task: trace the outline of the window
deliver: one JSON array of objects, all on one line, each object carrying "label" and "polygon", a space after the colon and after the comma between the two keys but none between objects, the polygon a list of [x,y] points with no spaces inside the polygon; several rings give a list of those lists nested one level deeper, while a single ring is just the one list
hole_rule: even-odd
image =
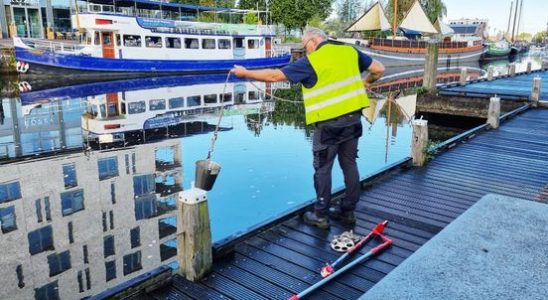
[{"label": "window", "polygon": [[187,98],[187,107],[201,106],[201,96],[190,96],[188,97]]},{"label": "window", "polygon": [[234,39],[235,43],[235,48],[244,48],[244,44],[243,40],[245,39],[242,38],[236,38]]},{"label": "window", "polygon": [[199,49],[199,40],[194,38],[185,38],[184,40],[186,50],[187,49]]},{"label": "window", "polygon": [[53,235],[51,226],[47,226],[28,233],[29,251],[31,255],[32,255],[48,250],[54,250],[53,241]]},{"label": "window", "polygon": [[163,238],[172,234],[176,233],[177,229],[176,217],[167,217],[169,218],[159,219],[158,223],[159,231],[159,238]]},{"label": "window", "polygon": [[97,31],[95,31],[94,34],[94,44],[96,45],[100,45],[100,33]]},{"label": "window", "polygon": [[156,195],[152,194],[152,195],[141,197],[135,200],[135,216],[136,220],[139,220],[153,217],[157,215],[157,206]]},{"label": "window", "polygon": [[124,42],[124,46],[127,47],[141,47],[141,36],[137,35],[123,35]]},{"label": "window", "polygon": [[140,240],[140,228],[138,227],[136,227],[130,230],[130,238],[131,248],[135,248],[140,246],[141,245]]},{"label": "window", "polygon": [[209,95],[204,95],[204,104],[213,104],[217,103],[217,95],[215,94],[211,94]]},{"label": "window", "polygon": [[202,49],[214,49],[216,48],[215,43],[215,39],[202,39]]},{"label": "window", "polygon": [[19,182],[11,182],[13,183],[8,183],[0,184],[0,203],[6,202],[14,200],[21,198],[21,195]]},{"label": "window", "polygon": [[41,207],[41,199],[36,199],[35,202],[35,206],[37,217],[37,222],[39,223],[43,221],[43,219]]},{"label": "window", "polygon": [[172,211],[176,209],[177,195],[172,195],[165,198],[159,199],[158,204],[158,215],[161,215]]},{"label": "window", "polygon": [[91,288],[91,284],[90,269],[88,268],[85,269],[86,280],[86,284],[87,290],[90,290]]},{"label": "window", "polygon": [[153,48],[162,48],[162,41],[161,37],[155,36],[145,36],[145,41],[146,47]]},{"label": "window", "polygon": [[119,48],[121,45],[121,39],[120,34],[116,34],[115,36],[116,42],[116,44]]},{"label": "window", "polygon": [[73,164],[67,164],[62,166],[63,170],[64,181],[64,185],[66,189],[71,188],[77,186],[77,179],[75,165]]},{"label": "window", "polygon": [[152,99],[154,100],[150,100],[149,107],[149,108],[151,111],[158,110],[165,110],[166,108],[166,101],[163,99]]},{"label": "window", "polygon": [[155,183],[154,176],[151,174],[147,175],[144,175],[134,176],[133,180],[134,182],[134,194],[136,198],[140,196],[152,193],[155,191]]},{"label": "window", "polygon": [[248,100],[259,100],[259,96],[257,92],[255,91],[249,91],[248,94]]},{"label": "window", "polygon": [[40,299],[38,300],[46,299],[48,300],[59,299],[59,290],[57,281],[55,281],[50,283],[39,288],[34,289],[35,293],[35,299]]},{"label": "window", "polygon": [[169,108],[172,109],[184,107],[184,97],[176,97],[178,98],[173,98],[169,99]]},{"label": "window", "polygon": [[133,114],[142,113],[146,111],[146,105],[145,101],[140,101],[136,102],[132,102],[128,103],[128,112],[129,114]]},{"label": "window", "polygon": [[167,37],[165,38],[166,48],[180,49],[181,47],[181,39],[179,38],[169,37]]},{"label": "window", "polygon": [[114,229],[114,217],[112,209],[110,212],[109,210],[110,224],[110,228],[111,230]]},{"label": "window", "polygon": [[89,262],[88,253],[88,249],[87,245],[83,245],[83,256],[84,264],[88,264]]},{"label": "window", "polygon": [[117,157],[111,157],[109,158],[99,159],[98,161],[99,177],[100,180],[103,180],[118,176],[118,172]]},{"label": "window", "polygon": [[78,190],[65,192],[61,193],[62,214],[65,216],[75,213],[84,209],[84,199],[83,188]]},{"label": "window", "polygon": [[172,239],[165,242],[160,245],[160,253],[161,261],[167,260],[168,259],[177,255],[177,246],[176,239]]},{"label": "window", "polygon": [[243,103],[245,99],[245,93],[243,92],[238,92],[237,94],[236,92],[235,98],[235,102],[238,103]]},{"label": "window", "polygon": [[80,293],[84,292],[83,277],[82,271],[78,271],[77,276],[78,285],[79,287],[79,291]]},{"label": "window", "polygon": [[68,222],[68,232],[69,242],[70,244],[74,243],[73,230],[73,224],[72,222]]},{"label": "window", "polygon": [[141,262],[141,253],[142,252],[138,251],[137,252],[127,255],[123,257],[124,269],[124,275],[127,275],[134,272],[142,269]]},{"label": "window", "polygon": [[132,172],[135,173],[136,173],[136,154],[134,153],[132,153]]},{"label": "window", "polygon": [[247,41],[248,43],[248,49],[255,49],[259,48],[259,40],[253,39],[251,39]]},{"label": "window", "polygon": [[51,217],[50,202],[49,197],[46,196],[44,199],[45,207],[46,219],[47,221],[51,221]]},{"label": "window", "polygon": [[116,200],[115,183],[113,182],[111,182],[111,187],[110,191],[111,197],[111,202],[112,204],[116,204]]},{"label": "window", "polygon": [[106,281],[107,282],[111,280],[116,278],[116,262],[114,259],[113,261],[109,261],[105,262]]},{"label": "window", "polygon": [[3,233],[7,233],[13,231],[17,229],[16,222],[16,218],[14,208],[14,206],[4,208],[0,208],[0,219],[1,229]]},{"label": "window", "polygon": [[125,154],[125,162],[126,174],[130,174],[130,167],[129,158],[129,154]]},{"label": "window", "polygon": [[231,102],[232,100],[232,93],[225,93],[224,95],[222,94],[220,95],[222,100],[222,102]]},{"label": "window", "polygon": [[68,250],[59,254],[52,254],[47,256],[50,271],[49,276],[51,277],[61,273],[71,268],[71,262],[70,253]]},{"label": "window", "polygon": [[115,253],[114,236],[110,235],[105,237],[104,238],[104,256],[105,258],[109,256],[114,255]]},{"label": "window", "polygon": [[219,39],[218,42],[218,48],[221,49],[231,49],[231,41],[228,39]]}]

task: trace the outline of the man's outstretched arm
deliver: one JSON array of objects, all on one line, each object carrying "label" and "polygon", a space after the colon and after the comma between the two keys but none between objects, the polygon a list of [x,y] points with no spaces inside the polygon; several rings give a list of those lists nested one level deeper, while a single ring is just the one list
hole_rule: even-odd
[{"label": "man's outstretched arm", "polygon": [[368,76],[363,80],[365,88],[369,88],[371,84],[381,78],[384,74],[385,69],[383,65],[378,61],[374,59],[371,64],[367,70],[368,72]]},{"label": "man's outstretched arm", "polygon": [[242,77],[253,80],[267,82],[272,82],[287,81],[285,74],[279,69],[269,69],[251,70],[247,70],[246,68],[239,66],[235,66],[231,71],[231,73],[239,77]]}]

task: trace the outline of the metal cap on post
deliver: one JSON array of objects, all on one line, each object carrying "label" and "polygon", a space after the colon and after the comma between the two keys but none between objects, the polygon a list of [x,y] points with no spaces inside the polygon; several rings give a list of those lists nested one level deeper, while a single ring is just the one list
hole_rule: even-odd
[{"label": "metal cap on post", "polygon": [[489,66],[488,68],[487,77],[488,81],[492,81],[494,78],[494,66]]},{"label": "metal cap on post", "polygon": [[491,128],[496,129],[499,127],[500,123],[500,98],[496,96],[490,98],[488,113],[487,123]]},{"label": "metal cap on post", "polygon": [[532,106],[537,108],[540,100],[541,88],[541,84],[542,82],[541,77],[538,76],[533,79],[533,80],[531,96]]},{"label": "metal cap on post", "polygon": [[459,85],[461,85],[462,86],[466,84],[468,75],[467,73],[467,69],[466,67],[462,67],[459,79]]},{"label": "metal cap on post", "polygon": [[412,158],[414,166],[423,166],[426,162],[426,153],[427,149],[426,149],[428,141],[428,121],[420,119],[421,120],[413,120],[412,123],[413,130],[412,137]]},{"label": "metal cap on post", "polygon": [[196,281],[204,277],[210,271],[212,264],[212,244],[209,215],[207,201],[207,192],[194,187],[189,190],[186,190],[179,193],[178,197],[177,234],[177,254],[179,265],[179,271],[180,275],[191,281]]}]

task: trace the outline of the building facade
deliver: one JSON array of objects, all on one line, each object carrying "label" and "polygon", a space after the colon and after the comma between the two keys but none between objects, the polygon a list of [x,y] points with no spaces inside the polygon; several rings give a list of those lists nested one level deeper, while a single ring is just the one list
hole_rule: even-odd
[{"label": "building facade", "polygon": [[23,161],[2,165],[0,175],[0,262],[2,266],[0,273],[0,299],[79,299],[94,295],[162,265],[176,265],[176,203],[182,180],[180,158],[180,139],[175,139],[123,149],[60,155],[52,158]]},{"label": "building facade", "polygon": [[70,8],[72,4],[70,0],[2,0],[2,5],[0,8],[0,19],[2,38],[10,38],[16,35],[20,37],[35,38],[43,38],[47,37],[46,30],[49,26],[53,32],[70,32],[72,29],[70,18]]}]

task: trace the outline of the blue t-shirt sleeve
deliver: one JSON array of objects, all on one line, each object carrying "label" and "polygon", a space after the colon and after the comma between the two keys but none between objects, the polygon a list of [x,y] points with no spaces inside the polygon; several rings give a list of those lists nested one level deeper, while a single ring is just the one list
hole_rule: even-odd
[{"label": "blue t-shirt sleeve", "polygon": [[369,68],[373,61],[371,57],[361,51],[357,50],[358,51],[359,63],[359,68],[361,73],[365,72]]},{"label": "blue t-shirt sleeve", "polygon": [[317,81],[317,76],[314,70],[307,57],[304,57],[280,69],[285,75],[289,82],[294,83],[300,83],[309,88],[315,85]]}]

